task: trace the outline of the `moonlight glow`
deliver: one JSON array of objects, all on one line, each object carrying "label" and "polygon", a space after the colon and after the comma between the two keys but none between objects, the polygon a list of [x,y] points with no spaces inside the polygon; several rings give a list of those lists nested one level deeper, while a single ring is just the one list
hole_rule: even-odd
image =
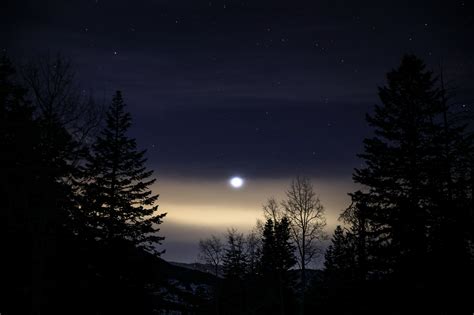
[{"label": "moonlight glow", "polygon": [[230,179],[230,183],[232,187],[237,188],[243,187],[242,186],[244,182],[242,178],[238,177],[234,177]]}]

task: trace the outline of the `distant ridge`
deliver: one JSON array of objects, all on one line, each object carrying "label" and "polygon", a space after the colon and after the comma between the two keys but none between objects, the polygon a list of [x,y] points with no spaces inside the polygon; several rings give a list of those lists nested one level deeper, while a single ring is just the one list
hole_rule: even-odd
[{"label": "distant ridge", "polygon": [[[196,263],[198,262],[192,263],[184,263],[182,262],[166,261],[170,264],[175,266],[189,269],[206,273],[210,274],[214,276],[215,276],[215,271],[214,266],[208,264]],[[220,278],[223,278],[223,270],[222,266],[219,266],[218,271],[218,275],[216,275]]]}]

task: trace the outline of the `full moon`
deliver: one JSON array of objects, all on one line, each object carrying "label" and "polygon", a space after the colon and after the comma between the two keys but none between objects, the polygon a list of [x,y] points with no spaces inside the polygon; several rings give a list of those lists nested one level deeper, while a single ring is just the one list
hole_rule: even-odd
[{"label": "full moon", "polygon": [[235,188],[240,188],[242,186],[244,182],[242,178],[238,177],[234,177],[230,179],[230,185]]}]

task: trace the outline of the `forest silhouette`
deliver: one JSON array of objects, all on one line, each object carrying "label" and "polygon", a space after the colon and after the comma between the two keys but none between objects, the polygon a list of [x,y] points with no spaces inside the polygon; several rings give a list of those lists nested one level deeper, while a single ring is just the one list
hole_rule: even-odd
[{"label": "forest silhouette", "polygon": [[[472,299],[474,236],[474,140],[472,114],[458,105],[441,74],[427,70],[422,60],[413,55],[404,55],[398,67],[387,74],[385,85],[378,88],[380,102],[365,118],[374,133],[364,140],[364,150],[358,155],[363,164],[353,172],[353,181],[361,189],[349,193],[352,202],[340,215],[340,225],[328,236],[324,208],[309,178],[301,175],[290,182],[284,200],[269,199],[262,209],[264,219],[247,236],[230,227],[225,235],[213,235],[199,241],[199,263],[192,267],[168,263],[160,257],[167,246],[159,226],[166,223],[166,215],[158,209],[158,196],[150,189],[155,180],[146,163],[146,153],[128,133],[133,121],[119,90],[104,104],[78,90],[70,60],[59,55],[36,58],[25,64],[13,64],[7,56],[1,56],[0,65],[0,195],[2,267],[0,305],[0,314],[472,314],[474,306]],[[317,259],[324,259],[324,269],[312,268]]]}]

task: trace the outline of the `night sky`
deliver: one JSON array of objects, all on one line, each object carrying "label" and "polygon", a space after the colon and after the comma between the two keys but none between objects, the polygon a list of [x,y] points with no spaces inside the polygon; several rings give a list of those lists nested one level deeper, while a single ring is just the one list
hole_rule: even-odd
[{"label": "night sky", "polygon": [[[442,65],[447,79],[456,90],[458,103],[469,106],[474,99],[474,9],[471,1],[398,1],[260,1],[141,0],[21,1],[6,0],[1,5],[0,47],[15,61],[21,62],[35,55],[60,53],[72,59],[81,87],[101,100],[109,100],[115,90],[121,90],[135,121],[130,134],[137,138],[140,147],[148,150],[148,166],[153,169],[158,180],[155,189],[160,195],[160,211],[169,212],[161,231],[167,238],[164,243],[166,260],[195,261],[198,239],[234,226],[244,232],[252,227],[261,213],[261,206],[269,196],[281,197],[292,178],[298,175],[311,177],[327,211],[328,231],[334,228],[339,213],[349,202],[346,194],[354,189],[351,179],[352,170],[361,163],[355,155],[362,151],[362,139],[372,133],[363,119],[377,101],[377,86],[384,85],[386,72],[397,66],[403,53],[414,53],[425,60],[429,67],[436,70]],[[242,189],[233,189],[227,184],[231,176],[242,176],[246,181]]]}]

